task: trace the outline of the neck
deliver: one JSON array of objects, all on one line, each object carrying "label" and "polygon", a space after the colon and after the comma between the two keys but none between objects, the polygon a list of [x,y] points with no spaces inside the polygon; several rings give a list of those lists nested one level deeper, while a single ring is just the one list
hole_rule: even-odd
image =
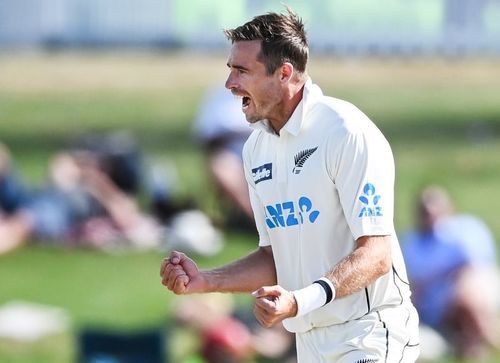
[{"label": "neck", "polygon": [[301,101],[303,97],[304,86],[304,82],[292,85],[289,85],[286,93],[280,106],[281,106],[279,111],[276,117],[268,118],[271,125],[276,134],[279,135],[279,132],[284,125],[286,124]]}]

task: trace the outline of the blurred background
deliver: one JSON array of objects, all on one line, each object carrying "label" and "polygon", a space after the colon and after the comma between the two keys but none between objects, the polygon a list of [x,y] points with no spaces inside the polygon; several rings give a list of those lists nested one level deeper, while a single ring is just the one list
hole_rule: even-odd
[{"label": "blurred background", "polygon": [[[293,339],[281,330],[262,331],[251,317],[251,300],[246,296],[177,297],[163,289],[159,276],[160,259],[173,247],[193,253],[201,267],[213,267],[242,256],[256,247],[257,238],[241,186],[238,151],[248,132],[236,101],[220,90],[227,75],[226,63],[229,46],[221,29],[238,26],[257,14],[285,10],[281,1],[243,0],[0,0],[0,257],[0,361],[17,363],[254,362],[293,362]],[[308,73],[326,94],[353,102],[377,124],[391,143],[396,161],[395,223],[402,245],[413,246],[422,222],[422,189],[437,184],[447,196],[446,218],[452,214],[472,216],[482,227],[454,228],[461,236],[445,237],[485,251],[491,282],[480,291],[498,290],[496,249],[500,235],[500,138],[500,0],[317,0],[308,2],[289,0],[288,4],[304,19],[310,40],[311,56]],[[492,296],[489,316],[474,316],[485,307],[469,301],[471,318],[450,331],[431,319],[423,331],[424,361],[446,362],[475,361],[495,362],[500,359],[498,334],[481,325],[498,317],[498,296]],[[438,291],[458,290],[464,269],[476,264],[465,252],[424,250],[403,248],[409,260],[425,257],[436,275],[418,276],[426,264],[412,263],[410,278],[418,282],[442,279]],[[472,325],[485,336],[482,342],[456,334]],[[443,296],[428,298],[415,292],[425,307],[440,303],[447,312]],[[485,247],[475,247],[480,234]]]}]

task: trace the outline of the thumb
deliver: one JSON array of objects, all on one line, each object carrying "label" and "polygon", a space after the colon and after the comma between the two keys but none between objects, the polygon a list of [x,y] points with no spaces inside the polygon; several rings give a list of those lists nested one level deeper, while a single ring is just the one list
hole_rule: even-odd
[{"label": "thumb", "polygon": [[183,255],[181,252],[176,251],[172,251],[170,254],[169,258],[169,262],[172,264],[176,265],[180,263]]},{"label": "thumb", "polygon": [[269,297],[275,297],[281,295],[281,291],[279,285],[274,285],[276,286],[264,286],[253,292],[252,291],[252,295],[256,298]]}]

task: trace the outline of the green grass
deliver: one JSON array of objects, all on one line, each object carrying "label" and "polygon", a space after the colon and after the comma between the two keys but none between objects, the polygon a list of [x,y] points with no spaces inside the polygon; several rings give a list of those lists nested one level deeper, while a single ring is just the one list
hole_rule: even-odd
[{"label": "green grass", "polygon": [[[148,159],[157,163],[171,163],[178,169],[178,195],[193,196],[202,207],[211,213],[216,210],[213,188],[207,180],[203,157],[191,138],[191,124],[204,91],[207,87],[223,82],[226,74],[225,55],[96,53],[92,54],[63,54],[56,55],[0,55],[0,139],[10,147],[17,167],[30,184],[37,185],[45,181],[48,159],[66,145],[69,139],[83,132],[128,129],[136,135]],[[325,57],[311,60],[311,75],[327,94],[350,100],[368,114],[382,129],[392,144],[397,166],[396,193],[396,228],[402,232],[413,225],[413,202],[419,187],[429,183],[440,183],[449,188],[459,211],[474,213],[486,220],[500,241],[500,195],[497,191],[500,178],[500,106],[500,68],[498,62],[479,60],[448,62],[430,59],[419,61],[364,60],[339,60]],[[162,253],[137,253],[113,255],[90,251],[48,248],[30,246],[0,258],[0,303],[21,299],[65,308],[71,318],[72,332],[28,344],[0,340],[0,361],[16,363],[41,362],[59,363],[71,361],[75,354],[74,333],[83,327],[94,325],[124,329],[134,329],[158,325],[170,320],[174,298],[161,287],[158,274]],[[253,237],[230,233],[223,253],[215,258],[200,260],[200,266],[214,266],[242,255],[255,247]]]},{"label": "green grass", "polygon": [[[160,252],[107,254],[100,252],[79,249],[31,246],[0,257],[0,304],[8,302],[12,298],[63,307],[70,313],[74,326],[78,328],[87,325],[100,325],[118,328],[132,328],[157,325],[161,319],[172,317],[169,307],[173,297],[162,287],[159,272],[160,263],[164,254]],[[210,258],[197,257],[197,261],[201,267],[218,265],[243,255],[253,248],[247,237],[232,234],[226,237],[232,241],[227,244],[223,254]]]},{"label": "green grass", "polygon": [[[76,354],[76,334],[83,329],[90,328],[124,331],[132,331],[167,326],[173,314],[174,295],[167,292],[160,282],[159,269],[163,253],[124,253],[114,255],[85,250],[33,246],[29,246],[8,255],[0,256],[0,305],[15,300],[27,301],[64,308],[70,319],[70,332],[37,341],[26,343],[0,339],[0,362],[40,362],[55,363],[72,362]],[[248,237],[232,234],[226,237],[232,242],[227,244],[223,254],[210,258],[196,257],[200,267],[205,268],[222,264],[248,253],[254,246]],[[174,355],[181,348],[173,346],[170,349]],[[239,296],[240,304],[248,300],[243,296]]]}]

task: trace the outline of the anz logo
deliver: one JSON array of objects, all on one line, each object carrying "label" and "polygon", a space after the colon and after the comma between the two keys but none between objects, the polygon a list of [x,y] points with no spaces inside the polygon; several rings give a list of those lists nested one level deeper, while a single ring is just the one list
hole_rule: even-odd
[{"label": "anz logo", "polygon": [[269,205],[265,207],[266,213],[266,224],[271,229],[279,227],[288,227],[306,223],[306,222],[315,223],[320,213],[318,210],[314,210],[312,202],[309,198],[303,196],[299,198],[297,203],[290,201],[274,204],[276,205]]},{"label": "anz logo", "polygon": [[359,200],[364,204],[358,216],[359,218],[366,217],[376,217],[383,216],[382,207],[378,205],[381,198],[381,196],[376,194],[376,190],[374,185],[370,183],[366,183],[363,189],[363,195],[359,196]]}]

